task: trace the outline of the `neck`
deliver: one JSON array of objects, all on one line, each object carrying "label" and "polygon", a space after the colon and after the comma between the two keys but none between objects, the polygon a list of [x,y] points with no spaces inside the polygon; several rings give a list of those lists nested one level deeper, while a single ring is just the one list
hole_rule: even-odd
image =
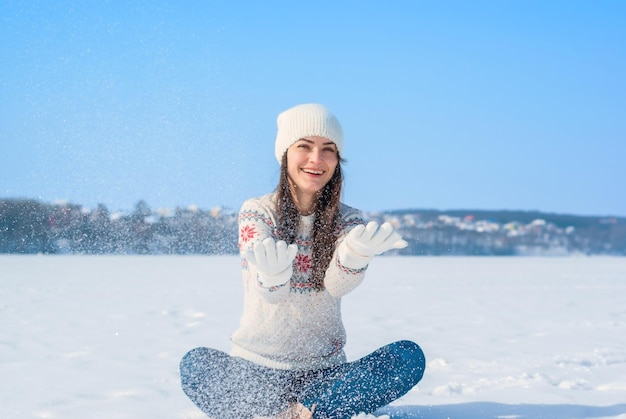
[{"label": "neck", "polygon": [[297,209],[300,214],[305,216],[313,214],[315,207],[314,203],[316,198],[310,195],[299,194],[301,196],[295,195],[294,200]]},{"label": "neck", "polygon": [[292,197],[297,209],[300,214],[305,216],[313,214],[315,209],[315,202],[317,198],[317,194],[307,194],[300,191],[297,188],[294,184],[290,182],[290,189]]}]

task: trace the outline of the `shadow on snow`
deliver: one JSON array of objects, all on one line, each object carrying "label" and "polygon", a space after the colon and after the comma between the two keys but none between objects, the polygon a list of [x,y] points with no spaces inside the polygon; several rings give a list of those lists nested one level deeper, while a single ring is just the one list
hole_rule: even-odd
[{"label": "shadow on snow", "polygon": [[514,405],[485,402],[474,402],[470,403],[424,406],[409,405],[405,406],[390,406],[380,409],[376,412],[378,415],[385,414],[389,415],[391,419],[503,419],[570,419],[598,418],[610,416],[626,415],[626,404],[619,404],[605,407],[564,404],[518,404]]}]

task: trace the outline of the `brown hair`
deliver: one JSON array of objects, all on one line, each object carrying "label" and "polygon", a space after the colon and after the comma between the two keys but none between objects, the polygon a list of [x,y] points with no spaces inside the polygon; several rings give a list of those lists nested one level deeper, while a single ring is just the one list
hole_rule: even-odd
[{"label": "brown hair", "polygon": [[[341,164],[344,160],[338,155],[338,163],[330,180],[318,193],[318,198],[315,203],[314,212],[314,222],[312,236],[312,280],[317,290],[323,289],[323,282],[325,274],[335,249],[336,235],[340,227],[340,219],[339,208],[343,179]],[[288,244],[295,243],[300,221],[300,215],[293,198],[287,167],[287,153],[284,153],[281,165],[281,173],[279,183],[277,187],[277,198],[278,230]]]}]

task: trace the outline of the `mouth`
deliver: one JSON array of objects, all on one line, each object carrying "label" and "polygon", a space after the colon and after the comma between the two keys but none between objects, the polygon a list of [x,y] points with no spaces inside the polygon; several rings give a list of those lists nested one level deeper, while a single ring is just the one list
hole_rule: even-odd
[{"label": "mouth", "polygon": [[319,176],[323,175],[326,172],[322,170],[312,169],[306,169],[304,168],[300,170],[304,171],[303,172],[310,175]]}]

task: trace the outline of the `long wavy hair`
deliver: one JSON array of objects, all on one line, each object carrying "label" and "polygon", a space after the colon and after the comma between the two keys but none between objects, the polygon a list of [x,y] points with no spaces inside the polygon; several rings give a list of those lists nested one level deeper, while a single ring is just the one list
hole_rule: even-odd
[{"label": "long wavy hair", "polygon": [[[340,218],[339,209],[343,180],[341,164],[344,160],[338,155],[338,163],[330,180],[317,194],[319,198],[315,201],[314,212],[314,221],[312,235],[312,274],[311,279],[316,290],[322,290],[324,277],[334,252],[338,232],[340,228]],[[293,197],[292,188],[287,168],[287,152],[282,157],[280,179],[276,190],[277,196],[278,229],[282,234],[284,239],[288,244],[295,243],[300,222],[300,215]]]}]

